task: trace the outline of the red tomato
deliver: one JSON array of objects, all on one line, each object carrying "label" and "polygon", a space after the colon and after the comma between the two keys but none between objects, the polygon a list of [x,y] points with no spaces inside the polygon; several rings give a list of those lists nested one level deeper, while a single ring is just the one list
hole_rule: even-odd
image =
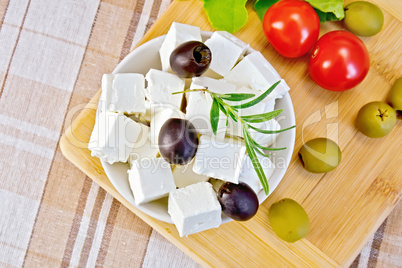
[{"label": "red tomato", "polygon": [[368,72],[370,64],[369,54],[363,42],[353,34],[345,31],[333,31],[324,35],[319,39],[314,47],[310,57],[309,66],[309,72],[312,79],[320,86],[326,89],[334,91],[342,91],[350,89],[356,86],[363,81]]},{"label": "red tomato", "polygon": [[282,0],[271,6],[265,14],[263,20],[263,29],[267,38],[274,48],[282,55],[286,57],[293,58],[299,57],[307,53],[313,46],[317,40],[319,35],[320,23],[318,15],[311,6],[311,5],[304,1],[298,0]]}]

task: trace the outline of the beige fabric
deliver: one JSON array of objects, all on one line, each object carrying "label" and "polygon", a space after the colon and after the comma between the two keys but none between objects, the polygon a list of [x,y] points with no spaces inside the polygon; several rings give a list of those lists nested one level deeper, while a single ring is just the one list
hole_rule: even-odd
[{"label": "beige fabric", "polygon": [[[112,71],[119,61],[125,57],[169,4],[171,0],[81,0],[0,0],[0,157],[0,267],[56,267],[92,267],[96,266],[119,267],[198,267],[196,263],[167,241],[78,170],[63,157],[58,146],[58,141],[64,128],[70,124],[75,112],[84,106],[100,87],[101,75]],[[402,225],[401,221],[402,203],[381,227],[354,263],[353,267],[402,267]]]}]

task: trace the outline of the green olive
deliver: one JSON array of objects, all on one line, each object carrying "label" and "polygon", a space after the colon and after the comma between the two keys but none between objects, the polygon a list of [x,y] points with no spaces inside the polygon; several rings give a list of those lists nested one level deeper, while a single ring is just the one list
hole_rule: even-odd
[{"label": "green olive", "polygon": [[294,242],[304,237],[309,233],[310,227],[310,222],[307,214],[301,205],[295,201],[289,198],[285,198],[275,203],[270,207],[268,216],[271,227],[278,237],[288,242]]},{"label": "green olive", "polygon": [[362,107],[358,113],[356,121],[357,126],[360,131],[365,135],[372,138],[377,138],[382,137],[386,135],[391,132],[396,123],[396,113],[394,109],[386,103],[377,101],[368,103]]},{"label": "green olive", "polygon": [[308,171],[315,173],[323,173],[331,171],[337,167],[341,160],[341,151],[338,145],[333,141],[329,139],[325,138],[316,138],[309,141],[303,145],[300,149],[298,154],[304,168]]},{"label": "green olive", "polygon": [[402,110],[402,77],[398,78],[400,79],[397,79],[393,86],[392,86],[388,96],[388,103],[396,110],[401,112]]},{"label": "green olive", "polygon": [[380,8],[379,8],[374,4],[369,2],[363,1],[358,1],[348,4],[345,8],[345,14],[344,23],[346,28],[351,32],[357,35],[362,36],[372,36],[376,34],[382,30],[384,20],[384,16]]}]

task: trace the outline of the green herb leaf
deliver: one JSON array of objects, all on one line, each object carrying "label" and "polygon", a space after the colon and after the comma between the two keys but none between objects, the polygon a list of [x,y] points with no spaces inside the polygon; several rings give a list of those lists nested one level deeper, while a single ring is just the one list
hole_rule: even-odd
[{"label": "green herb leaf", "polygon": [[268,89],[265,92],[255,99],[249,102],[243,104],[237,105],[232,106],[232,108],[237,108],[242,109],[251,107],[257,104],[267,97],[276,87],[281,81],[279,79],[279,81],[275,83]]},{"label": "green herb leaf", "polygon": [[247,131],[247,126],[243,126],[243,133],[245,140],[246,149],[257,174],[263,187],[265,194],[268,195],[269,191],[269,187],[267,179],[260,163],[252,146],[249,135]]},{"label": "green herb leaf", "polygon": [[237,122],[238,121],[235,115],[231,113],[229,113],[230,117],[232,118],[234,122]]},{"label": "green herb leaf", "polygon": [[219,107],[219,108],[226,116],[226,126],[228,125],[229,119],[229,113],[221,103],[217,100]]},{"label": "green herb leaf", "polygon": [[245,121],[249,123],[259,123],[267,121],[272,119],[278,115],[284,110],[280,109],[279,110],[275,110],[267,113],[260,114],[247,116],[241,116],[241,118]]},{"label": "green herb leaf", "polygon": [[264,16],[266,12],[269,8],[270,6],[279,1],[280,0],[257,0],[254,6],[254,7],[259,18],[262,22]]},{"label": "green herb leaf", "polygon": [[210,112],[210,117],[211,127],[214,134],[216,135],[218,123],[219,121],[219,104],[215,97],[214,99],[213,97],[213,101]]},{"label": "green herb leaf", "polygon": [[244,26],[248,19],[248,13],[246,7],[245,7],[247,0],[203,0],[204,4],[203,5],[204,9],[213,28],[220,30],[227,31],[233,33],[237,31]]},{"label": "green herb leaf", "polygon": [[[338,19],[336,20],[341,20],[345,17],[344,10],[344,1],[342,0],[307,0],[308,3],[314,8],[324,13],[331,13]],[[331,16],[328,18],[334,18],[330,15],[327,16]],[[320,19],[321,21],[321,16]]]},{"label": "green herb leaf", "polygon": [[287,149],[285,148],[287,147],[278,148],[266,147],[259,144],[254,140],[252,140],[254,146],[259,148],[263,150],[278,151]]},{"label": "green herb leaf", "polygon": [[[336,21],[344,19],[344,0],[306,0],[315,10],[319,18],[321,23],[328,21]],[[261,21],[262,21],[265,14],[269,7],[280,0],[257,0],[254,6],[257,14]]]},{"label": "green herb leaf", "polygon": [[233,101],[241,101],[249,99],[255,96],[255,94],[239,93],[232,93],[228,94],[220,94],[219,97],[226,100]]},{"label": "green herb leaf", "polygon": [[271,155],[270,154],[266,154],[257,148],[253,149],[259,154],[265,157],[270,157]]},{"label": "green herb leaf", "polygon": [[283,132],[291,129],[296,127],[296,125],[292,126],[288,128],[277,130],[266,130],[257,128],[251,125],[248,125],[248,127],[261,133],[266,134],[274,134]]},{"label": "green herb leaf", "polygon": [[195,92],[199,91],[198,92],[200,91],[205,92],[208,90],[206,89],[191,89],[182,91],[177,92],[173,92],[172,95],[180,94],[184,93]]},{"label": "green herb leaf", "polygon": [[321,23],[323,23],[327,21],[337,21],[341,19],[338,19],[334,13],[327,12],[323,12],[315,8],[314,8],[319,18]]}]

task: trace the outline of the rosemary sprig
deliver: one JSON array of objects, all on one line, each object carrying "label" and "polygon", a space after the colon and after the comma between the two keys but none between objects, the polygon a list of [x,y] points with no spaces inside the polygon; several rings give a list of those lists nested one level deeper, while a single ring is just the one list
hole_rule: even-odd
[{"label": "rosemary sprig", "polygon": [[247,151],[265,192],[268,196],[269,190],[269,185],[263,169],[257,157],[257,153],[265,157],[269,157],[270,155],[263,152],[263,150],[269,150],[274,151],[287,149],[286,147],[280,148],[275,148],[265,147],[254,140],[251,136],[249,132],[250,129],[257,131],[263,134],[270,134],[279,133],[294,128],[295,126],[280,130],[263,130],[251,125],[251,123],[260,123],[270,120],[279,115],[282,111],[282,109],[272,111],[267,113],[245,116],[238,115],[238,110],[251,107],[259,103],[271,93],[280,82],[279,80],[269,88],[262,94],[256,98],[248,102],[236,105],[232,105],[223,101],[226,100],[236,102],[247,100],[255,96],[254,94],[239,93],[221,94],[209,91],[208,88],[188,90],[172,93],[173,94],[186,93],[200,91],[207,92],[211,96],[213,101],[211,106],[210,115],[210,120],[212,131],[216,135],[219,119],[219,112],[222,111],[227,118],[226,125],[228,124],[229,116],[232,120],[241,124],[243,131],[243,135]]}]

